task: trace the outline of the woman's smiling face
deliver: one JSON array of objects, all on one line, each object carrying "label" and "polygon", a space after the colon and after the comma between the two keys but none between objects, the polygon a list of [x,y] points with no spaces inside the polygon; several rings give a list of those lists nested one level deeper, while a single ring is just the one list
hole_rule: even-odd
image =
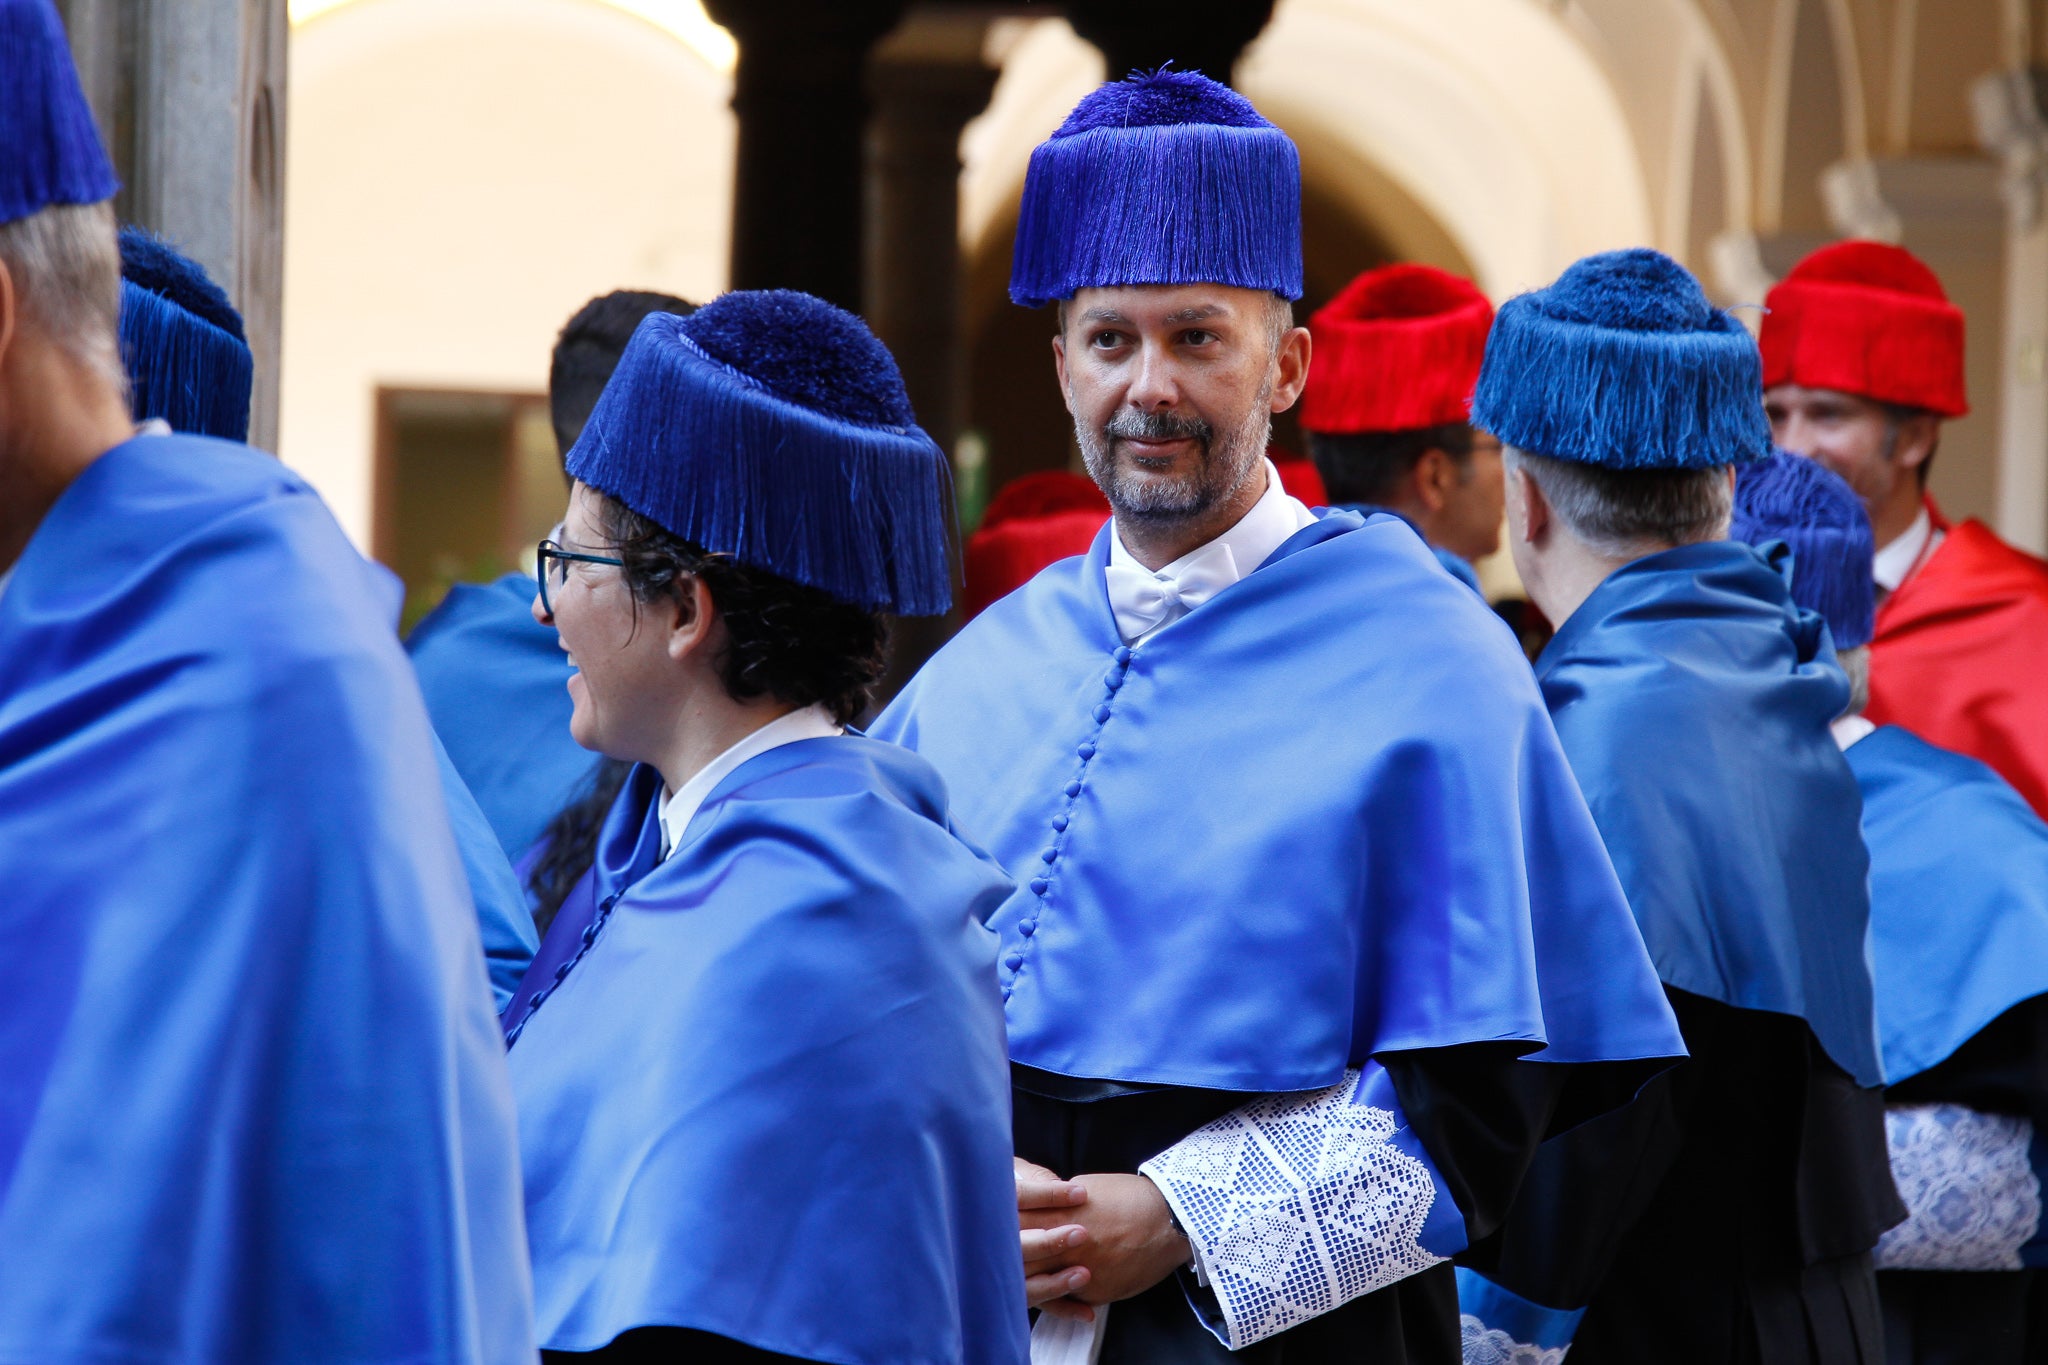
[{"label": "woman's smiling face", "polygon": [[[574,669],[567,685],[573,702],[571,736],[583,747],[628,761],[650,761],[674,722],[676,677],[667,644],[678,613],[672,601],[636,602],[619,566],[553,561],[548,589],[549,616],[537,595],[532,609],[537,620],[554,627]],[[580,553],[615,556],[617,551],[600,518],[601,495],[578,481],[557,539],[564,549]]]}]

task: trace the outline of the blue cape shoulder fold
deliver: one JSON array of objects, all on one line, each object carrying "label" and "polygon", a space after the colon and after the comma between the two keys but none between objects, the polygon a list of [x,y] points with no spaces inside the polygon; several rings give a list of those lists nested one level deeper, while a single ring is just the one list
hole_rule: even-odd
[{"label": "blue cape shoulder fold", "polygon": [[556,919],[508,1017],[517,1035],[509,1056],[520,1113],[540,1341],[553,1349],[592,1350],[636,1325],[668,1324],[710,1331],[777,1353],[854,1365],[1020,1364],[1028,1353],[1012,1172],[1008,1075],[987,915],[1009,890],[1002,873],[949,829],[940,781],[917,757],[854,735],[787,744],[745,762],[712,791],[669,860],[659,862],[661,777],[644,766],[631,775],[601,834],[597,863]]},{"label": "blue cape shoulder fold", "polygon": [[487,584],[455,584],[441,604],[415,627],[406,643],[433,723],[452,760],[510,860],[522,857],[557,812],[579,795],[599,759],[573,741],[569,727],[572,704],[565,687],[571,670],[552,627],[536,623],[530,610],[537,587],[529,575],[514,572]]},{"label": "blue cape shoulder fold", "polygon": [[1871,926],[1879,1035],[1887,1083],[1901,1082],[1944,1061],[1988,1023],[2023,1001],[2048,992],[2048,828],[2002,778],[1979,761],[1928,744],[1903,729],[1886,725],[1850,747],[1846,757],[1863,791],[1863,828],[1871,859]]},{"label": "blue cape shoulder fold", "polygon": [[1748,545],[1723,541],[1681,547],[1635,561],[1609,576],[1560,628],[1535,664],[1545,699],[1663,980],[1669,985],[1734,1006],[1805,1018],[1830,1057],[1862,1085],[1880,1084],[1866,940],[1869,910],[1858,788],[1828,729],[1850,695],[1820,617],[1793,606],[1781,575]]},{"label": "blue cape shoulder fold", "polygon": [[111,450],[75,480],[39,528],[0,603],[0,957],[27,965],[0,1015],[0,1360],[174,1362],[531,1361],[530,1300],[512,1105],[473,916],[436,771],[431,730],[371,572],[310,489],[275,460],[234,444],[188,437],[139,437]]},{"label": "blue cape shoulder fold", "polygon": [[1522,656],[1507,628],[1396,518],[1328,510],[1244,579],[1132,650],[1121,645],[1103,587],[1109,528],[1086,556],[1058,563],[974,620],[922,670],[872,730],[925,755],[947,780],[957,823],[1023,883],[996,914],[1012,1058],[1062,1075],[1262,1092],[1321,1088],[1375,1053],[1480,1041],[1524,1041],[1545,1060],[1580,1062],[1683,1055],[1675,1024]]}]

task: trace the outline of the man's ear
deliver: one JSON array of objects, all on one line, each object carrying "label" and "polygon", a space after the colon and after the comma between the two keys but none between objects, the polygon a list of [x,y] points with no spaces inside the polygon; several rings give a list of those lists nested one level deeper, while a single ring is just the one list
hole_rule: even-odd
[{"label": "man's ear", "polygon": [[1304,388],[1310,364],[1312,347],[1311,335],[1307,327],[1297,326],[1289,329],[1281,338],[1275,356],[1275,375],[1271,399],[1271,412],[1283,412],[1294,405]]},{"label": "man's ear", "polygon": [[11,350],[12,342],[18,331],[19,313],[19,296],[11,276],[11,271],[4,260],[0,260],[0,365],[4,365]]},{"label": "man's ear", "polygon": [[1069,412],[1073,416],[1073,404],[1068,376],[1065,349],[1065,338],[1063,331],[1054,335],[1051,343],[1055,358],[1056,378],[1063,403]]},{"label": "man's ear", "polygon": [[1519,466],[1506,471],[1506,495],[1510,513],[1510,528],[1522,542],[1534,546],[1539,545],[1546,536],[1554,516],[1539,485]]},{"label": "man's ear", "polygon": [[668,623],[667,651],[671,658],[679,661],[705,644],[715,618],[713,598],[702,577],[690,575],[678,579],[668,607],[674,612]]},{"label": "man's ear", "polygon": [[1917,412],[1898,420],[1896,439],[1893,444],[1893,460],[1900,469],[1914,472],[1917,476],[1919,470],[1932,456],[1938,444],[1941,419],[1935,413]]},{"label": "man's ear", "polygon": [[1432,514],[1442,511],[1448,502],[1447,488],[1455,485],[1457,478],[1456,464],[1444,450],[1431,446],[1419,457],[1411,473],[1411,483],[1416,499]]}]

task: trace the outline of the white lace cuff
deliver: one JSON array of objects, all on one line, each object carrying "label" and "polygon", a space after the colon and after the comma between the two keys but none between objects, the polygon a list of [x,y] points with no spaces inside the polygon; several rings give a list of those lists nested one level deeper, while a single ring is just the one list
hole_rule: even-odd
[{"label": "white lace cuff", "polygon": [[1910,1217],[1883,1235],[1874,1256],[1879,1269],[1961,1271],[2016,1270],[2023,1268],[2021,1250],[2039,1231],[2043,1209],[2042,1187],[2031,1162],[2033,1126],[2027,1119],[1987,1114],[1954,1104],[1888,1106],[1886,1122],[1892,1174]]},{"label": "white lace cuff", "polygon": [[1208,1324],[1231,1350],[1240,1349],[1443,1261],[1418,1241],[1438,1193],[1430,1166],[1390,1141],[1399,1125],[1395,1111],[1353,1100],[1362,1073],[1352,1070],[1341,1083],[1321,1091],[1265,1097],[1211,1122],[1139,1168],[1160,1188],[1195,1250],[1198,1264],[1221,1309],[1223,1328]]}]

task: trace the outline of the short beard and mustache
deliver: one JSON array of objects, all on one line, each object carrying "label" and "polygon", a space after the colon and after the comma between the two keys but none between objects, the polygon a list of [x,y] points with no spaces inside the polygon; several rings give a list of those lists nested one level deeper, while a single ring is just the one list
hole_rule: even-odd
[{"label": "short beard and mustache", "polygon": [[[1257,469],[1271,440],[1270,379],[1261,389],[1240,426],[1219,436],[1212,424],[1196,416],[1165,412],[1141,413],[1124,410],[1100,428],[1090,429],[1077,420],[1074,431],[1088,474],[1107,497],[1117,518],[1126,522],[1172,523],[1198,520],[1238,492]],[[1199,446],[1198,467],[1192,476],[1172,482],[1144,479],[1114,459],[1117,439],[1192,440]]]}]

